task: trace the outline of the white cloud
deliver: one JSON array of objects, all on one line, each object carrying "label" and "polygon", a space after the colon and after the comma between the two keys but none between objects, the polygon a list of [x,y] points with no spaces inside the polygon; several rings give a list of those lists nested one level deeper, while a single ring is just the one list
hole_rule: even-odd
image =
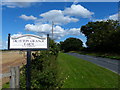
[{"label": "white cloud", "polygon": [[116,14],[109,16],[108,19],[117,20],[118,20],[118,14]]},{"label": "white cloud", "polygon": [[102,19],[93,19],[91,20],[95,22],[96,21],[101,21],[114,20],[118,20],[118,13],[116,14],[111,15],[106,18]]},{"label": "white cloud", "polygon": [[41,17],[43,17],[43,19],[39,21],[47,21],[52,22],[52,21],[56,23],[57,24],[64,24],[72,22],[76,22],[80,20],[79,19],[71,17],[69,16],[79,16],[83,18],[91,18],[94,13],[92,12],[91,12],[82,6],[80,5],[73,5],[75,4],[71,5],[71,7],[70,8],[66,8],[66,9],[62,11],[63,10],[51,10],[47,12],[40,14]]},{"label": "white cloud", "polygon": [[10,36],[12,37],[17,37],[23,35],[21,34],[17,33],[19,34],[14,34]]},{"label": "white cloud", "polygon": [[67,34],[70,35],[75,35],[75,36],[80,34],[80,28],[70,28],[72,29],[68,30]]},{"label": "white cloud", "polygon": [[24,7],[28,7],[33,3],[27,2],[4,2],[3,1],[2,6],[5,6],[9,8],[13,8],[18,7],[23,8]]},{"label": "white cloud", "polygon": [[[56,25],[58,26],[54,26],[53,30],[54,30],[53,34],[54,32],[54,39],[57,39],[55,40],[60,39],[63,37],[67,35],[76,35],[74,36],[82,34],[80,32],[80,28],[77,28],[65,29],[60,26]],[[36,32],[37,32],[41,35],[44,35],[49,34],[50,36],[51,38],[52,36],[52,30],[51,32],[52,28],[50,24],[42,24],[38,25],[28,24],[25,26],[25,30]]]},{"label": "white cloud", "polygon": [[78,0],[74,0],[73,4],[77,4],[79,1]]},{"label": "white cloud", "polygon": [[35,25],[31,24],[28,24],[25,26],[25,30],[38,32],[45,33],[49,33],[51,28],[51,25],[47,24]]},{"label": "white cloud", "polygon": [[0,41],[0,49],[7,49],[8,45],[8,41]]},{"label": "white cloud", "polygon": [[25,20],[36,20],[37,18],[31,15],[32,16],[27,16],[23,14],[24,15],[18,16],[21,18]]},{"label": "white cloud", "polygon": [[[8,49],[8,41],[0,41],[0,49]],[[17,37],[23,35],[19,33],[21,32],[17,33],[19,34],[14,34],[10,36],[13,37]]]},{"label": "white cloud", "polygon": [[94,22],[99,21],[107,21],[107,19],[90,19]]},{"label": "white cloud", "polygon": [[52,10],[50,11],[49,11],[45,13],[40,14],[41,17],[43,17],[43,20],[51,22],[53,21],[54,22],[57,24],[62,24],[60,23],[64,24],[72,22],[75,22],[80,21],[76,18],[73,18],[68,16],[64,16],[64,15],[61,10]]},{"label": "white cloud", "polygon": [[91,18],[94,13],[92,12],[91,12],[82,6],[80,5],[73,5],[75,4],[71,5],[71,7],[70,8],[66,8],[63,12],[64,14],[72,16],[79,16],[83,18]]},{"label": "white cloud", "polygon": [[43,0],[2,0],[2,5],[8,7],[9,8],[13,8],[18,7],[22,8],[31,6],[33,3],[34,2],[45,1]]}]

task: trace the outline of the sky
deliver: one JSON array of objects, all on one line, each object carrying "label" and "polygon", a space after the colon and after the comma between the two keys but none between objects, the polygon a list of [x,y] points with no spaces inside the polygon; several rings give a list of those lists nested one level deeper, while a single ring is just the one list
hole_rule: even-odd
[{"label": "sky", "polygon": [[54,36],[53,37],[56,42],[64,41],[66,38],[73,37],[81,39],[83,42],[85,47],[86,37],[80,32],[81,26],[85,25],[89,22],[101,21],[103,20],[105,21],[109,19],[117,20],[118,16],[118,2],[80,2],[76,1],[74,2],[30,2],[3,2],[2,5],[2,45],[0,45],[0,49],[4,49],[7,48],[7,38],[9,33],[16,36],[24,34],[33,34],[41,36],[45,36],[48,34],[49,34],[51,38],[52,32],[52,22],[54,23],[53,28],[54,32]]}]

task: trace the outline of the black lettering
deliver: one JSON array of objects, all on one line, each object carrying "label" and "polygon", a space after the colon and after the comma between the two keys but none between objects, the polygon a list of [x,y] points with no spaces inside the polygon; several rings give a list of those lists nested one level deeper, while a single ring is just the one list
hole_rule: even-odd
[{"label": "black lettering", "polygon": [[29,40],[26,40],[26,42],[29,42]]},{"label": "black lettering", "polygon": [[22,41],[25,42],[25,40]]},{"label": "black lettering", "polygon": [[12,41],[15,42],[17,42],[17,40]]},{"label": "black lettering", "polygon": [[27,43],[24,43],[24,47],[26,44]]}]

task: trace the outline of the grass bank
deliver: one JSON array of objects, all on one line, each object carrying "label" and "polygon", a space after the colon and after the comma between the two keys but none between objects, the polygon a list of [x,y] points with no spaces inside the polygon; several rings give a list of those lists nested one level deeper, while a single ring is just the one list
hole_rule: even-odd
[{"label": "grass bank", "polygon": [[118,86],[118,77],[120,77],[120,76],[115,73],[111,72],[111,71],[104,68],[98,66],[92,63],[78,58],[73,56],[68,55],[63,53],[59,53],[59,55],[57,59],[58,61],[59,72],[59,76],[60,78],[64,78],[64,82],[62,88],[117,88]]},{"label": "grass bank", "polygon": [[75,52],[77,51],[71,51],[79,54],[81,54],[88,55],[100,57],[107,58],[120,60],[120,54],[113,53],[109,53],[97,52],[91,52],[79,51]]}]

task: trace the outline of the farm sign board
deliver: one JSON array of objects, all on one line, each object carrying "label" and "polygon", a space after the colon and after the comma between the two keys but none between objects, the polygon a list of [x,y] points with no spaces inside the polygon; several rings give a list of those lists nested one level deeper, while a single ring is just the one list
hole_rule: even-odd
[{"label": "farm sign board", "polygon": [[16,50],[14,49],[19,50],[43,50],[43,49],[47,50],[48,48],[48,36],[44,37],[42,37],[35,35],[27,34],[23,34],[25,35],[15,36],[10,36],[9,34],[8,39],[8,45],[9,43],[8,48],[10,50]]},{"label": "farm sign board", "polygon": [[27,58],[26,73],[26,86],[27,90],[29,90],[31,87],[31,76],[30,72],[31,72],[30,68],[31,58],[31,51],[36,50],[48,50],[49,46],[49,35],[48,33],[46,37],[41,37],[36,35],[26,34],[18,36],[13,36],[15,35],[11,36],[10,35],[9,33],[8,35],[8,50],[27,50]]}]

